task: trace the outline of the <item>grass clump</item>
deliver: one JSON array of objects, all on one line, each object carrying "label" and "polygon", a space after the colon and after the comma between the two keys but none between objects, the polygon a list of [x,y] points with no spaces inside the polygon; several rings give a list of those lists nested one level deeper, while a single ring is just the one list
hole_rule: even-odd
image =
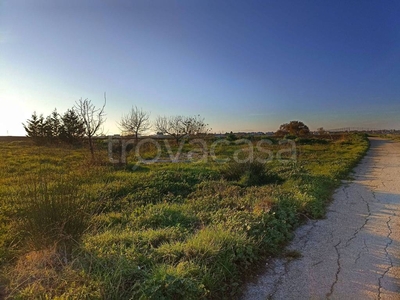
[{"label": "grass clump", "polygon": [[64,254],[57,251],[54,246],[53,248],[31,251],[20,257],[17,261],[15,266],[9,270],[6,292],[8,299],[102,299],[102,291],[100,283],[90,278],[90,276],[75,265],[75,261],[70,262],[66,262]]},{"label": "grass clump", "polygon": [[134,210],[129,218],[130,218],[130,227],[137,229],[159,228],[176,227],[180,227],[188,229],[194,228],[197,226],[199,219],[188,209],[184,209],[187,207],[178,204],[168,203],[158,203],[160,204],[143,206]]},{"label": "grass clump", "polygon": [[206,291],[204,288],[213,292],[214,297],[218,296],[223,298],[231,294],[227,291],[234,293],[235,291],[233,287],[238,285],[239,275],[256,257],[256,245],[243,233],[230,231],[218,226],[211,226],[199,231],[185,241],[161,245],[156,251],[162,261],[168,262],[173,265],[178,265],[184,263],[194,263],[197,265],[202,266],[196,274],[196,282],[201,283],[202,291]]},{"label": "grass clump", "polygon": [[229,181],[236,181],[239,185],[246,186],[253,186],[265,184],[270,183],[275,183],[280,181],[279,177],[271,172],[267,172],[264,164],[258,161],[254,160],[255,161],[240,162],[234,161],[228,163],[222,167],[220,171],[223,178]]},{"label": "grass clump", "polygon": [[191,262],[181,262],[175,265],[165,264],[161,264],[154,268],[145,283],[142,285],[137,293],[138,299],[194,299],[203,299],[210,293],[200,279],[203,271],[199,265]]},{"label": "grass clump", "polygon": [[82,234],[87,230],[89,224],[88,222],[91,215],[88,205],[79,194],[76,184],[72,181],[68,181],[61,179],[56,182],[49,182],[44,178],[39,178],[32,179],[32,182],[24,185],[22,189],[16,194],[15,204],[19,207],[17,228],[32,249],[46,249],[55,245],[64,249],[70,249],[73,245],[78,243]]}]

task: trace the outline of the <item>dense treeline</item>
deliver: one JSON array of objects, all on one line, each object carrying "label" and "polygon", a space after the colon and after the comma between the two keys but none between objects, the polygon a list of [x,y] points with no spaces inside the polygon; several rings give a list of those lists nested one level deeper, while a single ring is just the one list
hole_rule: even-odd
[{"label": "dense treeline", "polygon": [[28,137],[32,138],[37,144],[64,142],[75,145],[81,143],[85,133],[85,126],[81,117],[73,109],[69,109],[62,115],[59,114],[56,109],[48,116],[44,118],[43,114],[37,115],[36,111],[32,114],[31,119],[27,120],[26,124],[23,124]]}]

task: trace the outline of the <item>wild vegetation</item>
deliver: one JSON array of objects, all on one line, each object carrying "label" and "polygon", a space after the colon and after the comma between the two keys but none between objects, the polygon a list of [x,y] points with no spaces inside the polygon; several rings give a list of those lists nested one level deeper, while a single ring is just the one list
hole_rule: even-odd
[{"label": "wild vegetation", "polygon": [[[108,163],[106,144],[95,139],[98,160],[92,161],[90,153],[76,146],[36,145],[29,140],[0,142],[2,157],[0,164],[0,260],[1,272],[0,295],[11,299],[231,299],[237,296],[245,277],[253,272],[268,256],[280,254],[292,235],[293,229],[306,219],[323,217],[332,191],[357,163],[369,147],[364,135],[340,135],[330,139],[300,138],[296,140],[296,153],[282,151],[287,146],[275,138],[261,145],[254,137],[250,143],[254,146],[254,159],[246,159],[250,145],[246,141],[207,140],[208,153],[213,149],[214,159],[208,159],[203,155],[195,156],[200,147],[190,142],[163,144],[161,158],[169,158],[169,150],[180,151],[193,160],[138,165],[134,150],[130,152],[130,164],[123,167]],[[156,155],[153,145],[144,145],[138,151],[142,157],[150,159]],[[243,163],[233,162],[234,155]],[[279,153],[283,153],[280,160],[276,159]],[[259,162],[268,157],[268,163]]]},{"label": "wild vegetation", "polygon": [[397,134],[393,133],[391,134],[377,134],[372,136],[382,137],[381,138],[389,139],[395,141],[400,141],[400,135],[398,132]]}]

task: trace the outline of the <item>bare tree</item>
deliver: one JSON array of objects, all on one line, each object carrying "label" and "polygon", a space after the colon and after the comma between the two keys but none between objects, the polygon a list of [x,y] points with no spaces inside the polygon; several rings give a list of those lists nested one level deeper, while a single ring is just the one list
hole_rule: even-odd
[{"label": "bare tree", "polygon": [[106,103],[106,94],[104,94],[104,105],[100,108],[96,108],[94,104],[88,99],[82,100],[82,98],[76,102],[74,108],[76,112],[83,122],[85,127],[85,135],[87,136],[92,157],[94,160],[94,148],[93,137],[97,135],[101,129],[102,124],[105,122],[105,113],[104,111]]},{"label": "bare tree", "polygon": [[185,133],[183,129],[182,122],[181,123],[182,117],[180,116],[172,116],[168,117],[164,116],[158,116],[155,121],[154,127],[155,126],[157,132],[162,132],[160,133],[169,135],[173,136],[178,142],[185,134]]},{"label": "bare tree", "polygon": [[138,139],[138,135],[150,129],[151,128],[151,124],[149,120],[150,113],[143,111],[140,107],[140,109],[135,106],[132,106],[131,110],[127,115],[122,116],[121,120],[118,124],[123,133],[131,134],[135,134],[136,143]]},{"label": "bare tree", "polygon": [[173,136],[177,142],[184,136],[196,135],[208,132],[208,124],[205,123],[204,118],[201,118],[200,115],[191,117],[177,116],[172,116],[168,117],[164,116],[159,116],[156,118],[155,125],[157,132],[162,132],[163,134],[167,134]]},{"label": "bare tree", "polygon": [[206,133],[211,129],[208,128],[208,124],[205,123],[205,119],[203,118],[199,115],[195,116],[189,117],[184,117],[182,118],[182,122],[184,126],[185,131],[187,135],[197,135],[201,134]]}]

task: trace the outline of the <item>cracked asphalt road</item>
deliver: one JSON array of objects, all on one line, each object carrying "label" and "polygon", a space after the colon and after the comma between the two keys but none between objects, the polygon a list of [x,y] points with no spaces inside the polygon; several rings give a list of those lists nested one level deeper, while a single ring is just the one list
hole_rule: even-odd
[{"label": "cracked asphalt road", "polygon": [[275,259],[269,262],[264,274],[260,275],[255,282],[248,284],[243,296],[243,300],[290,299],[349,299],[353,300],[380,299],[400,300],[400,143],[371,138],[371,147],[366,156],[355,169],[354,181],[344,183],[335,193],[325,218],[321,220],[312,220],[297,229],[293,240],[287,249],[301,251],[302,257],[296,260]]}]

